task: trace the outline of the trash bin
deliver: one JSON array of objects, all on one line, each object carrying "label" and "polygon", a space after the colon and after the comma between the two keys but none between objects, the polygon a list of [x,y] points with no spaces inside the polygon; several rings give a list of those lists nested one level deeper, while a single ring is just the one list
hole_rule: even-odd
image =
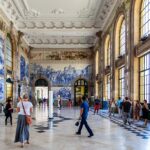
[{"label": "trash bin", "polygon": [[102,109],[107,110],[108,108],[108,101],[103,101],[102,104],[103,104],[102,107],[103,105]]}]

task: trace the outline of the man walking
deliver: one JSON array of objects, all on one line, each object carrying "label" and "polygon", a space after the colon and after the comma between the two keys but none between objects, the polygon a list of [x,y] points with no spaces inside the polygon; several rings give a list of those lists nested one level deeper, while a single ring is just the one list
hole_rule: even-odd
[{"label": "man walking", "polygon": [[83,96],[82,99],[83,103],[82,101],[80,112],[80,118],[81,120],[80,125],[78,130],[79,131],[75,133],[79,135],[81,134],[81,131],[84,124],[86,128],[89,133],[89,136],[87,137],[92,137],[94,135],[92,131],[87,122],[88,113],[89,109],[89,105],[87,101],[85,96]]},{"label": "man walking", "polygon": [[125,125],[128,121],[129,126],[130,125],[130,121],[129,118],[130,120],[130,115],[131,103],[128,98],[129,97],[125,97],[125,101],[123,103],[123,121]]}]

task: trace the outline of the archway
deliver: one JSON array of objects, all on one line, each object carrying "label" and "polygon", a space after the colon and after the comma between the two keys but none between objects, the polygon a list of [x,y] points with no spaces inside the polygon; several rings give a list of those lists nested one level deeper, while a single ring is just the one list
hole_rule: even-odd
[{"label": "archway", "polygon": [[82,96],[84,95],[88,96],[88,82],[84,79],[79,79],[75,81],[74,86],[74,102],[75,106],[80,105]]},{"label": "archway", "polygon": [[49,91],[48,83],[45,79],[41,78],[37,80],[36,79],[35,86],[35,95],[36,103],[40,104],[38,105],[46,104],[48,99],[48,89]]}]

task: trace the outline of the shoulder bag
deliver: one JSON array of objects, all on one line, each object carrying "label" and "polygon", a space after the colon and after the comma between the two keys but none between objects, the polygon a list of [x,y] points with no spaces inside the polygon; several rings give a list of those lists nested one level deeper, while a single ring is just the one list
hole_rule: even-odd
[{"label": "shoulder bag", "polygon": [[24,112],[26,120],[26,124],[29,125],[33,124],[32,123],[32,119],[30,115],[27,115],[24,107],[23,103],[22,101],[22,105]]}]

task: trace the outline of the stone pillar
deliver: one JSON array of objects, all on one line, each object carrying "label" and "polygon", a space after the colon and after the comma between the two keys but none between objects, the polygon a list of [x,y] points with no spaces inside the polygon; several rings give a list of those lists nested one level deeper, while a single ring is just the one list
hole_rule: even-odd
[{"label": "stone pillar", "polygon": [[[98,39],[97,43],[98,41],[98,48],[97,46],[96,51],[98,51],[98,74],[96,75],[95,73],[95,77],[96,81],[95,79],[95,84],[97,84],[98,88],[98,93],[97,94],[99,95],[96,95],[100,98],[101,98],[103,94],[102,95],[102,90],[101,85],[102,87],[100,80],[101,76],[100,78],[101,71],[102,65],[101,67],[102,61],[101,62],[102,56],[101,52],[102,46],[102,41],[101,37],[102,35],[102,31],[100,31],[96,33],[96,35]],[[95,86],[96,88],[96,85]]]},{"label": "stone pillar", "polygon": [[129,83],[130,69],[130,63],[129,58],[130,60],[129,56],[130,58],[130,41],[129,43],[130,37],[130,33],[129,35],[130,31],[130,25],[129,27],[130,21],[130,11],[129,6],[130,8],[130,2],[128,1],[129,2],[125,1],[127,2],[123,5],[125,5],[126,19],[126,48],[125,63],[125,91],[126,89],[125,93],[126,95],[124,96],[130,97],[129,93],[130,93],[129,85],[130,81]]},{"label": "stone pillar", "polygon": [[14,78],[15,82],[14,83],[15,95],[15,99],[19,98],[17,97],[20,96],[19,92],[21,91],[20,87],[21,89],[21,84],[19,79],[20,69],[20,60],[19,55],[20,57],[19,53],[19,49],[21,44],[21,40],[23,36],[23,33],[19,31],[18,30],[18,34],[16,43],[16,47],[14,55],[14,67],[15,65],[14,72]]}]

